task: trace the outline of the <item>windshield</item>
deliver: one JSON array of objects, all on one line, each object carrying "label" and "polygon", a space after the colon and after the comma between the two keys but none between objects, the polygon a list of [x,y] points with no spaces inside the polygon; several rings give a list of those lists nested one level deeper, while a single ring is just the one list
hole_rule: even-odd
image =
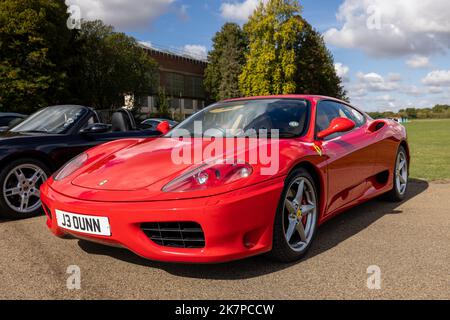
[{"label": "windshield", "polygon": [[79,106],[56,106],[43,109],[30,116],[24,121],[13,128],[9,131],[16,132],[38,132],[56,134],[60,134],[65,132],[71,128],[87,111],[85,107]]},{"label": "windshield", "polygon": [[260,99],[258,100],[249,100],[219,103],[213,105],[195,114],[180,124],[166,136],[169,137],[175,137],[184,136],[184,132],[189,132],[191,137],[206,137],[210,136],[219,137],[237,137],[248,136],[251,131],[259,133],[263,130],[267,130],[269,135],[272,130],[278,130],[279,137],[283,138],[299,136],[303,134],[308,124],[309,104],[306,100],[282,99]]}]

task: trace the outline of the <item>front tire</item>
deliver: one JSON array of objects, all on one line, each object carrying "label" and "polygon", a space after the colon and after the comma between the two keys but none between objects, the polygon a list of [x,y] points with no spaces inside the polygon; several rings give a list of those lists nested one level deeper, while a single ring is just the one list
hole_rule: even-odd
[{"label": "front tire", "polygon": [[404,201],[408,186],[409,171],[409,167],[407,154],[405,148],[402,146],[400,146],[397,155],[396,160],[393,171],[393,189],[384,196],[388,201],[397,202]]},{"label": "front tire", "polygon": [[42,213],[39,188],[44,181],[45,182],[50,175],[50,171],[46,165],[40,161],[28,158],[13,161],[0,171],[0,216],[10,219],[22,219],[35,216]]},{"label": "front tire", "polygon": [[315,237],[319,215],[319,204],[316,186],[314,180],[307,170],[300,168],[293,171],[286,180],[285,186],[278,207],[274,224],[273,237],[273,247],[269,257],[282,262],[291,262],[296,261],[303,257],[309,249]]}]

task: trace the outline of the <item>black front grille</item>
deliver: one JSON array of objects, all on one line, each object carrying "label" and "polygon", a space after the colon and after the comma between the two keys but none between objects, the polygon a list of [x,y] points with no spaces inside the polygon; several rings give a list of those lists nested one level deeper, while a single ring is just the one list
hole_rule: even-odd
[{"label": "black front grille", "polygon": [[145,223],[140,226],[149,239],[161,246],[181,248],[205,248],[205,239],[203,231],[199,224],[192,222],[172,222],[170,223]]}]

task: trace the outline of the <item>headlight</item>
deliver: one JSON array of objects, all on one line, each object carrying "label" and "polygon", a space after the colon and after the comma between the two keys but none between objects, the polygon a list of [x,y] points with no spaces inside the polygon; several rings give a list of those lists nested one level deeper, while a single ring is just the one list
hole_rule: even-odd
[{"label": "headlight", "polygon": [[65,165],[57,172],[55,174],[53,179],[56,181],[59,181],[69,176],[82,166],[88,159],[88,155],[85,153],[81,154],[70,161]]},{"label": "headlight", "polygon": [[231,161],[222,160],[221,160],[210,163],[206,163],[195,169],[186,173],[172,181],[163,187],[162,191],[167,192],[183,192],[203,190],[221,186],[235,182],[239,180],[247,178],[252,174],[253,170],[251,166],[246,163],[242,164],[238,163],[226,163]]}]

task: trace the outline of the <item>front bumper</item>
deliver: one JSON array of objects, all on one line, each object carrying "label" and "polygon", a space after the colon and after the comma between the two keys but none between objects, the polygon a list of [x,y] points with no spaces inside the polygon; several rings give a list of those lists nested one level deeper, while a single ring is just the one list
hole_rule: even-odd
[{"label": "front bumper", "polygon": [[[47,225],[56,236],[63,236],[69,234],[79,238],[108,245],[124,247],[146,259],[169,262],[200,263],[217,263],[240,259],[270,251],[272,246],[273,223],[281,193],[283,188],[284,178],[278,178],[263,183],[225,194],[204,198],[169,201],[137,202],[107,202],[87,201],[71,198],[55,191],[46,183],[41,188],[41,198],[47,212]],[[200,224],[203,230],[205,238],[205,247],[200,249],[191,249],[168,247],[159,245],[148,238],[141,228],[142,223],[163,223],[172,222],[194,222]],[[56,219],[55,210],[59,210],[84,215],[108,217],[112,233],[110,237],[83,234],[58,227]]]}]

